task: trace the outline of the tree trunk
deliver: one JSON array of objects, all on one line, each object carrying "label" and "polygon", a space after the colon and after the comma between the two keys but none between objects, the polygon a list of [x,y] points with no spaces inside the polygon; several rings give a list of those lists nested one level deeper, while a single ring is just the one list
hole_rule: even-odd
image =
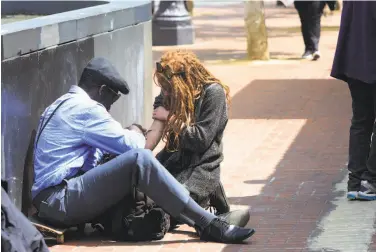
[{"label": "tree trunk", "polygon": [[262,1],[255,1],[245,1],[244,6],[245,4],[245,25],[247,36],[247,44],[248,58],[251,60],[269,60],[269,56],[267,36],[267,32],[265,23],[264,2]]},{"label": "tree trunk", "polygon": [[335,10],[338,11],[340,11],[342,7],[342,1],[340,0],[338,1],[336,1],[336,6]]},{"label": "tree trunk", "polygon": [[189,15],[193,16],[193,9],[194,5],[193,0],[185,0],[185,4],[187,11],[191,14]]}]

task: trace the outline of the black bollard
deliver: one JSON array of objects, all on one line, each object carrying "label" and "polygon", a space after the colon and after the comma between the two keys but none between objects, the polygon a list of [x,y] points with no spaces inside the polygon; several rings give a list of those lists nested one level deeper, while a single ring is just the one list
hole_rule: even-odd
[{"label": "black bollard", "polygon": [[157,9],[154,14],[152,22],[152,33],[153,45],[156,46],[182,45],[187,44],[193,44],[194,40],[194,30],[192,24],[192,20],[191,16],[187,10],[185,5],[184,0],[180,0],[176,1],[159,1],[159,5]]}]

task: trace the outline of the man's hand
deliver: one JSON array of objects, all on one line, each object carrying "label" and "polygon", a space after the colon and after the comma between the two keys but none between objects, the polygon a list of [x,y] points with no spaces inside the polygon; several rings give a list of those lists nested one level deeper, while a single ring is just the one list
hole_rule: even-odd
[{"label": "man's hand", "polygon": [[153,116],[152,117],[154,120],[167,121],[167,119],[169,115],[169,111],[164,108],[165,107],[159,106],[161,107],[157,107],[153,112]]},{"label": "man's hand", "polygon": [[138,124],[133,124],[130,126],[126,128],[129,130],[135,131],[141,134],[145,135],[145,134],[147,130],[140,125]]}]

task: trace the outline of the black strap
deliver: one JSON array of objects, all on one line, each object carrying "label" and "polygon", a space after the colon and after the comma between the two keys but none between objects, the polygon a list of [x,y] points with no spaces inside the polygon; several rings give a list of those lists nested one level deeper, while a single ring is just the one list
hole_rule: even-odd
[{"label": "black strap", "polygon": [[142,192],[139,191],[136,186],[133,186],[133,195],[132,193],[133,197],[133,200],[136,201],[138,197],[137,198],[137,193],[139,192],[143,194],[145,203],[146,206],[148,203],[148,198],[146,194]]},{"label": "black strap", "polygon": [[52,117],[60,106],[68,100],[71,98],[69,98],[65,100],[60,103],[51,114],[50,116],[47,120],[45,124],[43,126],[44,120],[44,118],[41,123],[41,128],[37,137],[36,143],[35,146],[36,148],[37,145],[42,132]]}]

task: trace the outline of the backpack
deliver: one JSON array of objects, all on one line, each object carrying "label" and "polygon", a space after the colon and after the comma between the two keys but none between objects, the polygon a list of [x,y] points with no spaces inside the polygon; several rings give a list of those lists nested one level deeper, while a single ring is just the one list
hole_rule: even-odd
[{"label": "backpack", "polygon": [[[98,218],[92,222],[92,226],[101,231],[110,238],[117,241],[145,241],[158,240],[162,239],[170,228],[170,217],[164,210],[159,207],[149,198],[135,187],[133,187],[133,193],[125,198],[107,211]],[[113,155],[105,154],[101,162],[102,163],[110,160],[116,156]]]}]

